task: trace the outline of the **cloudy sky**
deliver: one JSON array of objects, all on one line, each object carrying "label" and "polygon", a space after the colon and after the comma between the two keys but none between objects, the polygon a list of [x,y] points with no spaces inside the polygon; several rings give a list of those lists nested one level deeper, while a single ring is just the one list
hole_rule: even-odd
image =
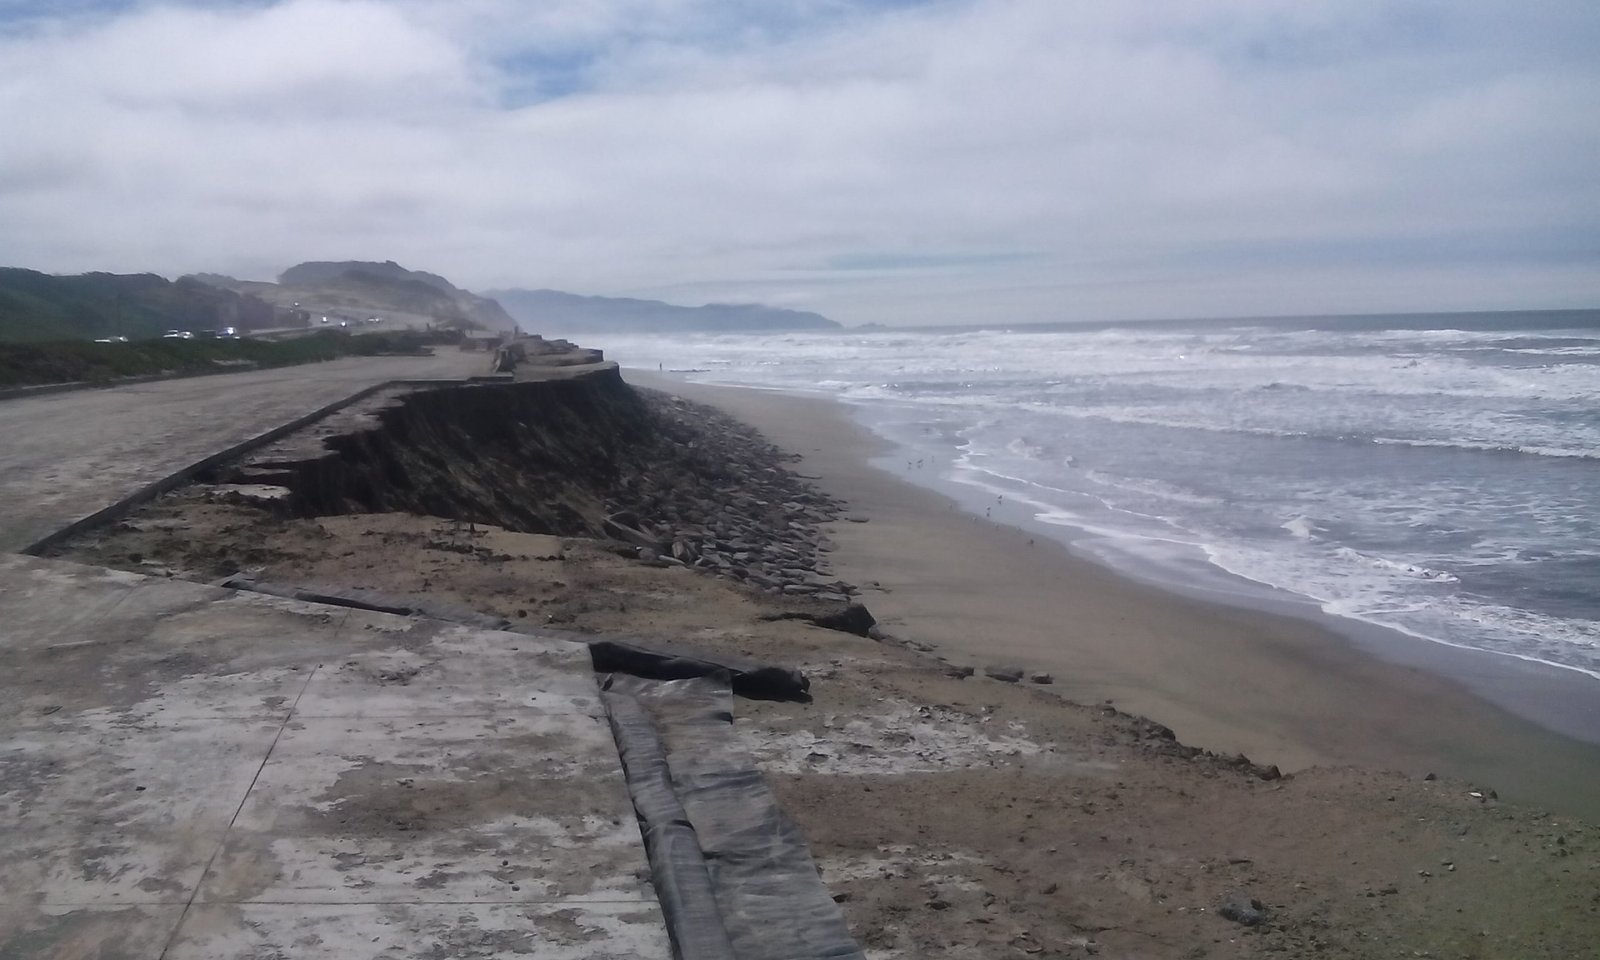
[{"label": "cloudy sky", "polygon": [[263,280],[304,259],[393,259],[477,289],[519,285],[683,301],[760,301],[821,311],[845,323],[971,323],[1600,305],[1600,5],[1591,0],[306,0],[279,2],[0,1],[0,263],[52,271],[214,271]]}]

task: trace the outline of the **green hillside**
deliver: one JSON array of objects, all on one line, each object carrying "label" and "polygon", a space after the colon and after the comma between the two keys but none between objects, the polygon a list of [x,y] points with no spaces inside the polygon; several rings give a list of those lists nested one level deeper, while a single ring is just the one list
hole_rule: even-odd
[{"label": "green hillside", "polygon": [[0,388],[83,382],[109,382],[128,377],[159,375],[193,375],[287,366],[351,356],[424,352],[430,345],[451,341],[453,334],[400,331],[355,335],[323,330],[306,336],[278,341],[247,339],[163,339],[135,340],[125,343],[99,343],[87,340],[0,342]]},{"label": "green hillside", "polygon": [[231,326],[242,330],[273,325],[273,307],[258,298],[222,289],[186,277],[174,282],[153,274],[124,275],[104,273],[58,276],[21,268],[0,268],[0,341],[90,340],[121,335],[133,339],[157,337],[169,329],[209,331]]}]

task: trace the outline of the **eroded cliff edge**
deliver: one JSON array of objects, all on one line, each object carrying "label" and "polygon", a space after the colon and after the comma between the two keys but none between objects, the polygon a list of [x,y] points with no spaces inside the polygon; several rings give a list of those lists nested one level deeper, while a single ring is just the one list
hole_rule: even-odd
[{"label": "eroded cliff edge", "polygon": [[[854,589],[829,575],[826,553],[832,547],[819,525],[838,518],[843,506],[788,469],[793,458],[750,429],[713,409],[655,392],[634,390],[610,364],[576,376],[538,380],[394,387],[325,421],[199,476],[194,486],[174,496],[229,501],[285,519],[354,514],[408,514],[503,528],[508,531],[595,539],[648,563],[688,566],[724,575],[765,591],[842,603]],[[206,562],[206,575],[229,574],[248,567],[248,557],[223,557]]]}]

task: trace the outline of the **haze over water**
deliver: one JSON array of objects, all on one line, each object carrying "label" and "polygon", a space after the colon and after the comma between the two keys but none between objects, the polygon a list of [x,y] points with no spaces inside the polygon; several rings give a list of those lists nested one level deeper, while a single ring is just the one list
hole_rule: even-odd
[{"label": "haze over water", "polygon": [[1437,641],[1600,674],[1600,311],[1560,313],[1434,315],[1360,319],[968,330],[605,338],[608,356],[627,365],[685,370],[696,380],[826,392],[851,402],[865,424],[903,447],[892,467],[912,480],[961,484],[967,506],[1009,522],[1040,525],[1108,562],[1171,582],[1230,589],[1230,574],[1312,600],[1328,613],[1379,624]]}]

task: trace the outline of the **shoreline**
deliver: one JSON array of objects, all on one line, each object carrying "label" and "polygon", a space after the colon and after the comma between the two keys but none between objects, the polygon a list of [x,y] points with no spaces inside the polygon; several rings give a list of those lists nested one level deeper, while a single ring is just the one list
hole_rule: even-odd
[{"label": "shoreline", "polygon": [[[894,466],[909,453],[921,453],[920,449],[883,437],[854,417],[850,418],[893,452],[871,456],[870,465],[906,483],[944,496],[974,517],[983,509],[986,523],[1030,532],[1063,546],[1073,558],[1086,561],[1164,593],[1172,593],[1206,603],[1291,618],[1321,628],[1384,662],[1423,670],[1466,687],[1483,700],[1561,736],[1600,747],[1600,677],[1582,668],[1454,643],[1360,617],[1335,614],[1324,609],[1315,599],[1249,578],[1205,561],[1150,562],[1140,567],[1138,557],[1071,523],[1053,523],[1036,518],[1028,508],[1017,512],[1010,501],[989,517],[979,486],[946,477],[924,480],[898,474]],[[1181,580],[1187,572],[1195,577],[1191,584]]]},{"label": "shoreline", "polygon": [[894,447],[861,425],[836,399],[754,388],[700,384],[629,367],[627,382],[716,406],[758,429],[776,444],[802,457],[800,469],[871,522],[834,524],[834,569],[863,589],[862,599],[890,634],[924,645],[953,664],[978,667],[1003,663],[1054,674],[1056,694],[1086,705],[1105,702],[1171,727],[1184,743],[1294,770],[1320,765],[1453,776],[1522,801],[1600,820],[1600,748],[1514,713],[1495,701],[1508,697],[1582,715],[1574,687],[1556,691],[1544,671],[1511,669],[1497,657],[1408,637],[1409,644],[1386,644],[1329,627],[1303,615],[1231,604],[1171,590],[1075,553],[1057,541],[966,512],[942,491],[910,482],[873,463]]}]

